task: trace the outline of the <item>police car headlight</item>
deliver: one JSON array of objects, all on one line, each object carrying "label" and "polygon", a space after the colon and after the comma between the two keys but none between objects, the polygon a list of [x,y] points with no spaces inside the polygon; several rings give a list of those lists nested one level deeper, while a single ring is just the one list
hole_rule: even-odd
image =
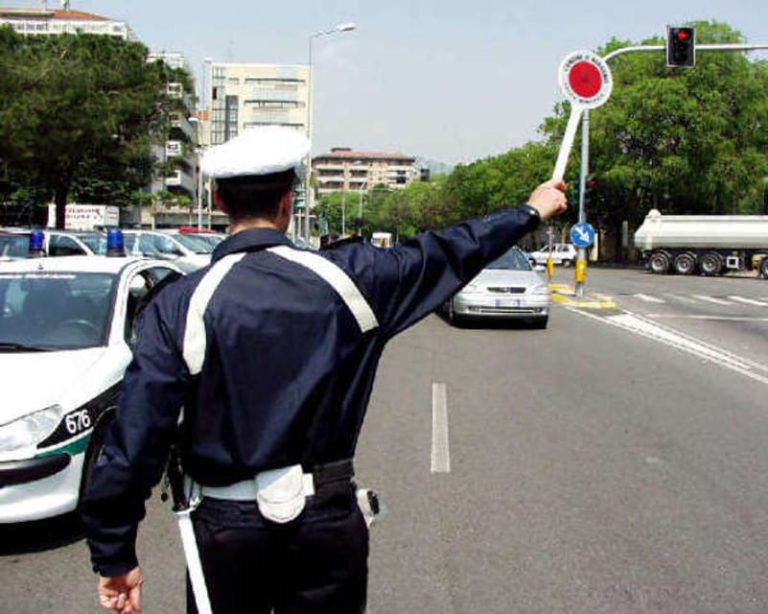
[{"label": "police car headlight", "polygon": [[52,433],[60,422],[63,414],[62,406],[54,405],[15,420],[7,424],[0,426],[0,452],[6,452],[13,451],[39,443]]},{"label": "police car headlight", "polygon": [[549,286],[545,284],[541,284],[533,287],[530,291],[531,294],[542,295],[546,295],[550,294]]}]

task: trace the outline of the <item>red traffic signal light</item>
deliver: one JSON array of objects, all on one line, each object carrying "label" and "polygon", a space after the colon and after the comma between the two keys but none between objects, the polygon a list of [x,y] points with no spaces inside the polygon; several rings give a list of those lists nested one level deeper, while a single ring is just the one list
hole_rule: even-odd
[{"label": "red traffic signal light", "polygon": [[667,27],[667,67],[692,67],[695,63],[695,29],[691,27]]}]

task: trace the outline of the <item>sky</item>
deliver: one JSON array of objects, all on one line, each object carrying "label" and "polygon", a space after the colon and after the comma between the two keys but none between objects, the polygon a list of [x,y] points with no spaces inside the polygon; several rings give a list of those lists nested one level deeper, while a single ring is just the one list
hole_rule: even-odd
[{"label": "sky", "polygon": [[[124,20],[151,50],[180,52],[187,55],[199,84],[205,57],[221,62],[308,64],[310,35],[350,21],[357,25],[354,31],[314,39],[312,50],[314,77],[313,155],[337,146],[366,150],[399,152],[451,164],[494,156],[539,138],[537,129],[561,96],[556,83],[561,59],[574,50],[595,49],[614,37],[638,43],[652,36],[664,36],[666,26],[693,20],[714,20],[727,23],[743,33],[750,43],[768,43],[768,3],[763,0],[537,0],[294,0],[290,2],[233,0],[71,0],[71,8]],[[43,2],[0,0],[0,7],[41,6]],[[751,54],[768,59],[768,51]],[[48,0],[49,7],[58,6],[58,0]]]}]

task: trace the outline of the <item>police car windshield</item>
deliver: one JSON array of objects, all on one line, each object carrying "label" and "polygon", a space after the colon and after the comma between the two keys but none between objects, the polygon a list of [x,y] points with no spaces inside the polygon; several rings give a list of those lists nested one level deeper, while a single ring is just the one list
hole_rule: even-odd
[{"label": "police car windshield", "polygon": [[522,253],[517,249],[511,249],[502,256],[487,266],[486,269],[499,269],[522,270],[531,270],[531,265]]},{"label": "police car windshield", "polygon": [[29,239],[28,235],[15,235],[9,234],[7,235],[0,235],[0,257],[5,258],[26,258],[29,251]]},{"label": "police car windshield", "polygon": [[201,236],[186,234],[177,234],[173,237],[185,247],[197,254],[210,254],[213,250],[213,246]]},{"label": "police car windshield", "polygon": [[106,343],[107,324],[109,320],[112,292],[116,277],[110,274],[96,273],[30,272],[18,273],[0,272],[0,352],[42,349],[51,350],[69,350],[100,346]]}]

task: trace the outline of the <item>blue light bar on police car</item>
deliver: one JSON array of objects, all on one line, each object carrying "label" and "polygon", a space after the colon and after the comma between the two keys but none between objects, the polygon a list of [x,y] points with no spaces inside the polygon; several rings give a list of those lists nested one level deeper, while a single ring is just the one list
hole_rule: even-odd
[{"label": "blue light bar on police car", "polygon": [[41,231],[37,230],[31,232],[29,238],[29,250],[28,257],[33,258],[45,256],[45,234]]},{"label": "blue light bar on police car", "polygon": [[117,229],[109,229],[107,232],[107,246],[106,255],[109,257],[122,257],[126,256],[124,241],[124,236],[121,230]]}]

